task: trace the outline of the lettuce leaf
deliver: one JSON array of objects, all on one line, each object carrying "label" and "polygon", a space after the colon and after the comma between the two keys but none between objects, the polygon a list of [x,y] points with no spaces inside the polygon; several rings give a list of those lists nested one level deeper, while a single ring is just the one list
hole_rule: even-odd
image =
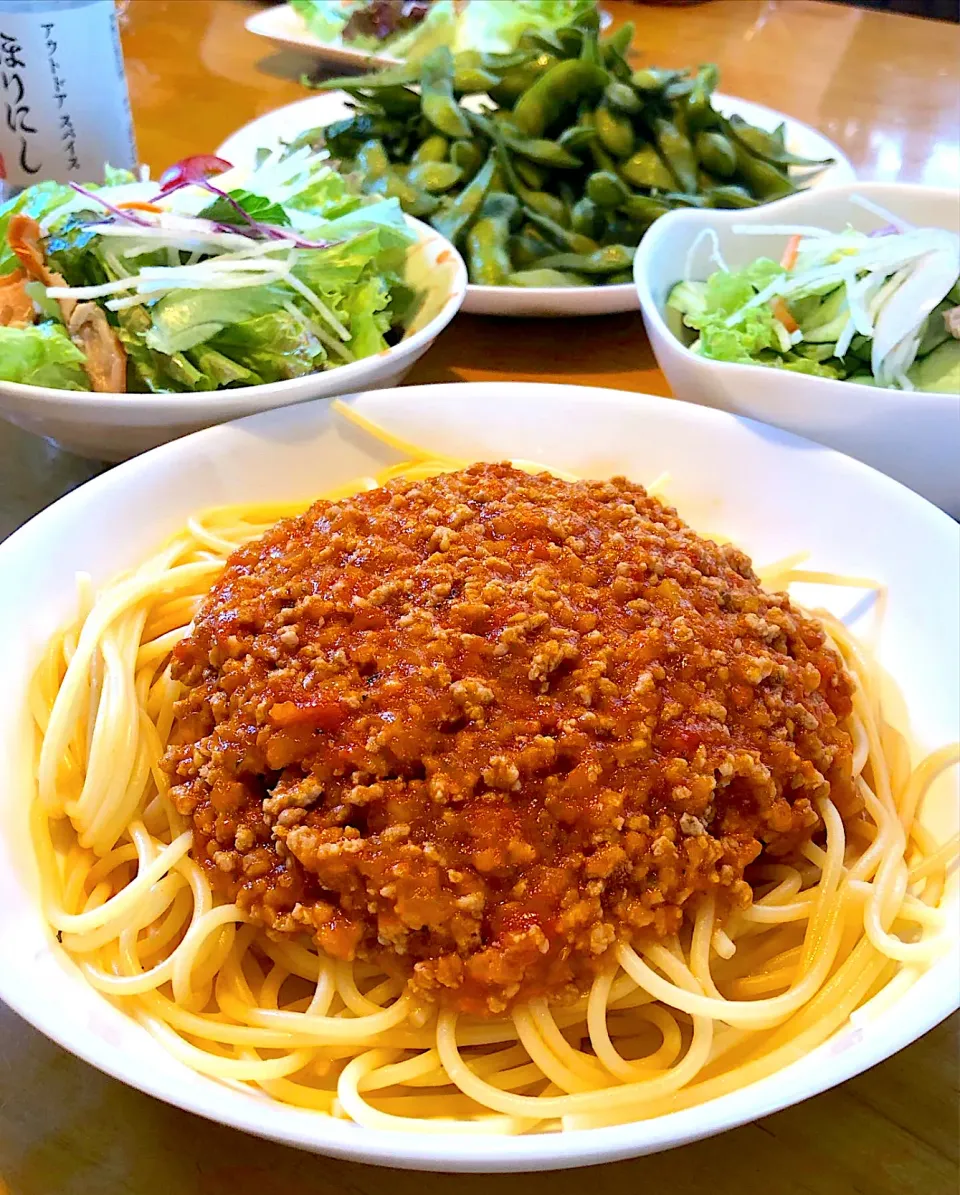
[{"label": "lettuce leaf", "polygon": [[452,0],[434,0],[425,18],[413,28],[387,39],[390,55],[412,63],[420,62],[435,49],[442,46],[451,46],[455,41],[460,24]]},{"label": "lettuce leaf", "polygon": [[91,388],[88,376],[83,368],[86,356],[72,342],[61,325],[52,321],[23,328],[0,326],[0,380],[75,391],[87,391]]},{"label": "lettuce leaf", "polygon": [[258,384],[265,380],[257,374],[213,348],[208,344],[198,346],[185,355],[204,377],[213,381],[215,388],[225,388]]},{"label": "lettuce leaf", "polygon": [[151,309],[152,325],[145,335],[146,346],[167,355],[186,351],[210,339],[231,325],[282,307],[283,296],[275,286],[256,286],[226,290],[175,290],[158,301]]},{"label": "lettuce leaf", "polygon": [[339,41],[344,26],[350,15],[352,6],[348,6],[343,0],[290,0],[290,6],[303,20],[309,32],[322,41],[330,42]]},{"label": "lettuce leaf", "polygon": [[326,349],[288,310],[280,310],[242,321],[226,327],[209,341],[209,347],[258,375],[258,379],[264,382],[273,382],[301,376],[322,368],[327,356]]},{"label": "lettuce leaf", "polygon": [[697,351],[711,359],[743,363],[754,362],[764,350],[783,350],[782,328],[767,304],[750,309],[734,328],[727,327],[727,319],[738,311],[775,277],[783,272],[773,260],[760,258],[741,271],[717,271],[709,277],[705,285],[694,290],[691,284],[678,284],[668,302],[673,309],[682,311],[686,325],[699,331],[700,335]]},{"label": "lettuce leaf", "polygon": [[549,31],[572,23],[596,7],[594,0],[470,0],[459,20],[453,51],[478,50],[485,52],[509,52],[516,49],[522,35],[527,31]]},{"label": "lettuce leaf", "polygon": [[344,310],[347,324],[351,332],[350,348],[357,359],[373,355],[386,347],[385,334],[390,330],[391,320],[388,309],[390,302],[390,287],[383,277],[373,276],[347,292]]}]

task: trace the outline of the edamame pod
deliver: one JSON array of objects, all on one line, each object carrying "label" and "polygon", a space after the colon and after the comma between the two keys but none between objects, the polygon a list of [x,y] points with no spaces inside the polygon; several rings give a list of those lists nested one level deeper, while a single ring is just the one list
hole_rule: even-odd
[{"label": "edamame pod", "polygon": [[412,154],[412,163],[433,162],[443,162],[447,160],[449,144],[446,138],[436,133],[426,138]]},{"label": "edamame pod", "polygon": [[632,122],[628,116],[613,110],[605,104],[601,104],[595,111],[595,128],[601,144],[615,157],[621,159],[629,158],[633,152],[635,144],[635,134]]},{"label": "edamame pod", "polygon": [[536,269],[515,272],[507,276],[505,285],[518,287],[533,288],[576,287],[590,285],[589,280],[582,276],[553,269]]},{"label": "edamame pod", "polygon": [[611,244],[586,255],[573,253],[559,254],[544,258],[540,264],[544,269],[556,269],[590,275],[606,275],[629,269],[632,265],[636,247],[619,244]]},{"label": "edamame pod", "polygon": [[630,191],[621,179],[613,172],[599,171],[589,175],[586,184],[586,193],[590,200],[598,207],[604,209],[616,209],[629,198]]},{"label": "edamame pod", "polygon": [[520,130],[532,136],[540,137],[558,120],[564,109],[585,96],[599,93],[607,81],[606,71],[595,64],[578,59],[567,59],[559,62],[544,73],[518,98],[513,110],[513,120]]},{"label": "edamame pod", "polygon": [[628,160],[620,164],[619,171],[623,178],[634,187],[649,189],[672,190],[677,184],[677,179],[668,168],[655,147],[651,145],[645,145],[633,153]]},{"label": "edamame pod", "polygon": [[441,235],[456,244],[477,214],[490,188],[496,166],[495,157],[491,154],[483,166],[455,200],[442,210],[433,215],[431,223]]},{"label": "edamame pod", "polygon": [[655,117],[651,123],[659,152],[671,171],[676,177],[681,189],[688,193],[695,193],[697,189],[697,163],[693,148],[688,138],[679,131],[674,123],[661,117]]},{"label": "edamame pod", "polygon": [[635,89],[622,81],[615,80],[608,84],[604,91],[604,100],[611,109],[629,115],[635,115],[641,111],[643,104]]},{"label": "edamame pod", "polygon": [[467,235],[467,252],[470,281],[477,285],[500,286],[513,269],[508,247],[511,219],[519,212],[519,204],[514,196],[501,193],[489,194],[482,205],[479,215]]},{"label": "edamame pod", "polygon": [[418,188],[433,194],[441,193],[449,190],[462,180],[462,170],[452,163],[440,161],[424,161],[409,168],[406,176],[409,183]]},{"label": "edamame pod", "polygon": [[571,230],[578,233],[595,239],[600,233],[602,226],[602,218],[601,211],[595,203],[588,197],[584,196],[571,206]]},{"label": "edamame pod", "polygon": [[706,170],[722,178],[729,178],[735,173],[737,165],[736,151],[728,138],[718,131],[701,131],[695,136],[694,149],[697,157]]},{"label": "edamame pod", "polygon": [[421,108],[426,119],[440,132],[451,138],[464,138],[470,135],[470,127],[463,111],[455,101],[453,91],[453,59],[448,47],[439,47],[428,55],[420,65]]},{"label": "edamame pod", "polygon": [[450,161],[461,169],[464,179],[470,179],[478,171],[484,160],[483,152],[475,142],[466,140],[457,140],[451,144],[449,153]]}]

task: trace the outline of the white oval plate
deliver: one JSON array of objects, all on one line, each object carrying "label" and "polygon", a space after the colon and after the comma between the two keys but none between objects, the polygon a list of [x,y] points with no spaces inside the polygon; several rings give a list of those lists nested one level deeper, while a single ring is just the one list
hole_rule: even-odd
[{"label": "white oval plate", "polygon": [[[540,288],[496,287],[469,285],[462,310],[469,313],[518,317],[562,317],[609,314],[640,309],[635,287],[632,282],[614,286],[558,288]],[[215,152],[235,165],[252,164],[256,151],[261,148],[274,148],[282,142],[290,141],[307,129],[327,125],[350,115],[345,92],[333,92],[314,95],[265,114],[232,133]],[[757,126],[771,131],[784,121],[786,125],[786,142],[792,152],[811,159],[836,158],[835,163],[816,177],[810,185],[816,187],[853,182],[856,177],[852,165],[836,145],[812,127],[765,106],[717,93],[714,98],[718,110],[725,115],[737,114]]]},{"label": "white oval plate", "polygon": [[[53,938],[41,912],[27,823],[34,747],[25,688],[48,636],[75,614],[74,573],[87,569],[97,585],[140,561],[198,509],[236,502],[303,498],[391,462],[394,455],[333,415],[328,402],[316,402],[265,413],[198,433],[138,457],[70,493],[0,545],[0,777],[0,997],[48,1036],[109,1074],[170,1103],[249,1132],[321,1153],[393,1166],[452,1171],[540,1171],[643,1155],[717,1133],[823,1091],[899,1050],[949,1014],[958,1002],[958,954],[943,958],[873,1020],[843,1029],[820,1048],[779,1074],[698,1107],[633,1124],[593,1130],[514,1137],[382,1132],[273,1102],[263,1095],[196,1074],[172,1057],[131,1018],[90,987]],[[810,567],[871,576],[888,587],[878,658],[901,687],[904,702],[885,712],[924,751],[954,740],[960,718],[960,543],[960,529],[946,516],[899,484],[848,458],[775,429],[718,411],[654,397],[566,385],[478,383],[401,388],[356,396],[356,408],[404,438],[469,459],[533,458],[598,478],[622,472],[642,481],[670,471],[669,498],[694,527],[727,534],[761,562],[809,549]],[[956,777],[946,777],[925,802],[921,818],[939,842],[957,831]],[[828,606],[869,636],[874,622],[859,590],[820,590],[803,600]]]},{"label": "white oval plate", "polygon": [[323,42],[309,32],[303,19],[288,3],[265,8],[250,15],[245,22],[245,27],[249,32],[290,48],[311,53],[319,60],[338,66],[367,71],[387,66],[397,65],[400,60],[388,54],[376,54],[370,51],[355,49],[341,43]]}]

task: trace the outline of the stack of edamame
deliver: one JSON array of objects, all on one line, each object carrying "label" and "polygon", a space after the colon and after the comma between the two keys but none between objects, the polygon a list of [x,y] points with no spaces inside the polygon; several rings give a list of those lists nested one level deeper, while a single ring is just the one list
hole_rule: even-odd
[{"label": "stack of edamame", "polygon": [[394,66],[376,74],[325,81],[320,90],[342,89],[351,95],[356,112],[349,118],[303,135],[296,144],[324,142],[342,169],[356,172],[365,193],[395,197],[409,214],[427,220],[466,254],[472,284],[542,287],[629,283],[634,252],[643,232],[661,215],[677,207],[745,208],[795,192],[788,168],[828,165],[793,156],[785,147],[782,127],[771,134],[718,112],[711,102],[718,75],[712,64],[695,71],[632,69],[626,60],[633,31],[629,24],[601,42],[594,11],[577,23],[549,33],[528,32],[511,54],[452,53],[441,47],[416,66]]}]

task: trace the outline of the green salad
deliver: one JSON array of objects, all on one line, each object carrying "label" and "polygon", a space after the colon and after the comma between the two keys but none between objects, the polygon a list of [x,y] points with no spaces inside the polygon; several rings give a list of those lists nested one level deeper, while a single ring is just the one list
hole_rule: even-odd
[{"label": "green salad", "polygon": [[291,6],[302,18],[308,31],[322,42],[383,54],[411,62],[418,61],[442,45],[456,51],[468,49],[486,52],[508,52],[516,48],[522,34],[527,30],[549,32],[564,25],[596,7],[594,0],[434,0],[290,0]]},{"label": "green salad", "polygon": [[421,298],[405,279],[407,249],[414,239],[397,199],[361,196],[318,154],[304,148],[290,155],[269,155],[253,170],[234,169],[229,162],[205,154],[183,160],[157,179],[109,170],[103,183],[84,187],[46,182],[31,186],[0,209],[0,381],[78,390],[178,393],[275,382],[333,368],[383,351],[401,338]]},{"label": "green salad", "polygon": [[960,237],[948,230],[915,227],[855,196],[851,201],[878,213],[890,223],[870,235],[849,227],[838,233],[820,227],[752,224],[733,227],[734,234],[785,237],[784,251],[780,262],[761,256],[740,269],[729,269],[719,256],[719,244],[712,229],[701,235],[714,240],[714,261],[721,267],[706,279],[677,282],[667,300],[667,314],[673,330],[695,352],[716,361],[762,365],[827,378],[892,388],[960,394]]}]

